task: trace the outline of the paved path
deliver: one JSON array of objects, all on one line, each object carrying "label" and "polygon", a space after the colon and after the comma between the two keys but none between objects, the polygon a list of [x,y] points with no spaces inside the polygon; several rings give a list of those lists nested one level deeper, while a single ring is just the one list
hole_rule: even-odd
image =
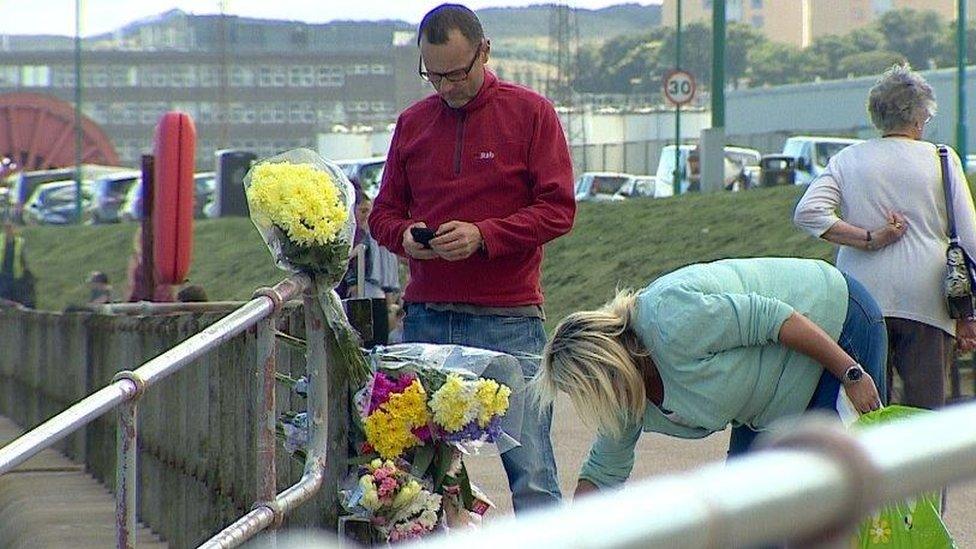
[{"label": "paved path", "polygon": [[[635,479],[688,470],[706,463],[724,460],[729,437],[722,432],[700,440],[685,440],[649,433],[642,436],[638,444],[634,475]],[[557,401],[553,430],[553,441],[563,494],[571,494],[575,484],[575,475],[588,451],[593,435],[580,425],[568,400]],[[976,548],[976,480],[950,489],[946,522],[960,548]],[[498,507],[492,514],[511,513],[511,507],[506,478],[498,457],[474,456],[466,459],[473,481],[482,488]]]},{"label": "paved path", "polygon": [[[0,547],[7,549],[60,549],[69,547],[74,549],[115,547],[115,505],[113,495],[101,484],[85,472],[83,466],[67,459],[64,455],[53,450],[45,450],[10,473],[0,476]],[[147,527],[141,525],[136,536],[137,548],[167,548]],[[10,421],[0,415],[0,447],[17,437],[23,431]]]}]

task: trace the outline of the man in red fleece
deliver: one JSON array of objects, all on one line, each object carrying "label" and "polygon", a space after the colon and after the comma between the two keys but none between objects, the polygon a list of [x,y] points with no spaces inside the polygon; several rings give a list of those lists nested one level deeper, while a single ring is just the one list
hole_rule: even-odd
[{"label": "man in red fleece", "polygon": [[[540,279],[543,244],[570,231],[575,213],[571,160],[561,125],[551,103],[534,91],[500,80],[485,67],[491,48],[476,14],[462,5],[445,4],[431,10],[420,23],[417,40],[420,50],[419,73],[438,92],[406,109],[399,117],[385,166],[382,184],[369,220],[372,235],[380,244],[409,259],[411,278],[403,296],[407,311],[403,327],[404,341],[464,345],[509,353],[520,359],[526,379],[534,376],[545,340]],[[560,495],[550,437],[551,411],[526,406],[520,442],[522,446],[502,454],[516,512],[536,505],[559,502]],[[428,228],[436,233],[427,245],[414,238],[412,228]]]}]

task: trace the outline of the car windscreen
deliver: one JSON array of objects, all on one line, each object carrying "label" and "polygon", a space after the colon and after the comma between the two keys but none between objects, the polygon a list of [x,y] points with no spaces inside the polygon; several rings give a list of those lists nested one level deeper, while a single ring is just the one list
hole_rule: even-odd
[{"label": "car windscreen", "polygon": [[821,142],[816,144],[816,161],[819,167],[826,167],[830,159],[836,154],[849,145],[848,143],[841,143]]},{"label": "car windscreen", "polygon": [[607,176],[594,176],[590,188],[590,194],[593,195],[599,194],[608,195],[612,195],[618,192],[621,188],[629,179],[625,177]]}]

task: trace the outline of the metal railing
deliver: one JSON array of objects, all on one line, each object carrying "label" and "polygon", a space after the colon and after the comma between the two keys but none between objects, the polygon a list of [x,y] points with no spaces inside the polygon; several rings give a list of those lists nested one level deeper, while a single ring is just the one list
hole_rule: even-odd
[{"label": "metal railing", "polygon": [[414,545],[432,548],[476,547],[697,548],[722,548],[745,547],[790,541],[805,547],[848,547],[851,530],[880,504],[896,502],[976,476],[976,403],[970,403],[854,434],[843,431],[837,423],[801,422],[772,441],[769,449],[723,464],[713,464],[687,474],[660,477],[629,485],[625,489],[602,492],[566,506],[493,521],[484,528],[453,533]]},{"label": "metal railing", "polygon": [[[254,298],[200,332],[133,370],[119,372],[110,384],[76,403],[0,449],[0,475],[7,473],[30,458],[113,409],[118,409],[118,436],[116,474],[116,516],[117,548],[133,548],[136,523],[136,467],[138,399],[150,388],[249,328],[257,326],[258,363],[263,369],[263,389],[258,407],[262,414],[262,421],[256,422],[258,502],[252,511],[206,543],[206,547],[233,547],[243,542],[269,526],[280,524],[284,514],[311,498],[321,486],[324,477],[326,428],[327,358],[324,347],[327,327],[311,305],[314,298],[309,279],[302,275],[295,275],[270,288],[258,289]],[[308,366],[309,382],[308,409],[311,444],[302,478],[297,483],[280,494],[276,494],[275,439],[276,406],[275,399],[275,318],[286,302],[301,294],[303,298],[308,344]]]}]

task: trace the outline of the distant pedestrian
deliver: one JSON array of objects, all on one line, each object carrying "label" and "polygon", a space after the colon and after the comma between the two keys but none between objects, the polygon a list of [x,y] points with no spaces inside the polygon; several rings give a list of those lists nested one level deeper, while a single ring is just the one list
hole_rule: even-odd
[{"label": "distant pedestrian", "polygon": [[113,289],[106,274],[100,271],[92,271],[89,275],[86,281],[89,286],[90,292],[88,304],[93,305],[110,303],[113,302]]},{"label": "distant pedestrian", "polygon": [[28,268],[26,258],[26,244],[24,238],[18,234],[12,222],[5,222],[4,227],[4,233],[0,239],[0,300],[15,302],[31,308],[35,307],[35,278]]},{"label": "distant pedestrian", "polygon": [[177,294],[177,301],[185,303],[200,302],[208,302],[208,297],[206,291],[201,285],[191,284],[181,288]]},{"label": "distant pedestrian", "polygon": [[[884,73],[868,94],[868,113],[882,136],[844,148],[830,159],[824,173],[812,182],[795,209],[794,223],[809,233],[840,246],[835,264],[862,282],[879,302],[887,325],[889,345],[888,389],[896,370],[904,386],[904,405],[934,409],[945,403],[945,380],[952,353],[952,336],[959,336],[960,347],[973,347],[976,336],[976,321],[950,319],[943,288],[948,240],[946,202],[939,157],[934,144],[921,140],[927,123],[937,111],[933,88],[917,73],[906,66],[896,66]],[[963,169],[956,153],[949,149],[948,174],[952,186],[950,200],[961,245],[971,256],[976,257],[976,215]]]}]

